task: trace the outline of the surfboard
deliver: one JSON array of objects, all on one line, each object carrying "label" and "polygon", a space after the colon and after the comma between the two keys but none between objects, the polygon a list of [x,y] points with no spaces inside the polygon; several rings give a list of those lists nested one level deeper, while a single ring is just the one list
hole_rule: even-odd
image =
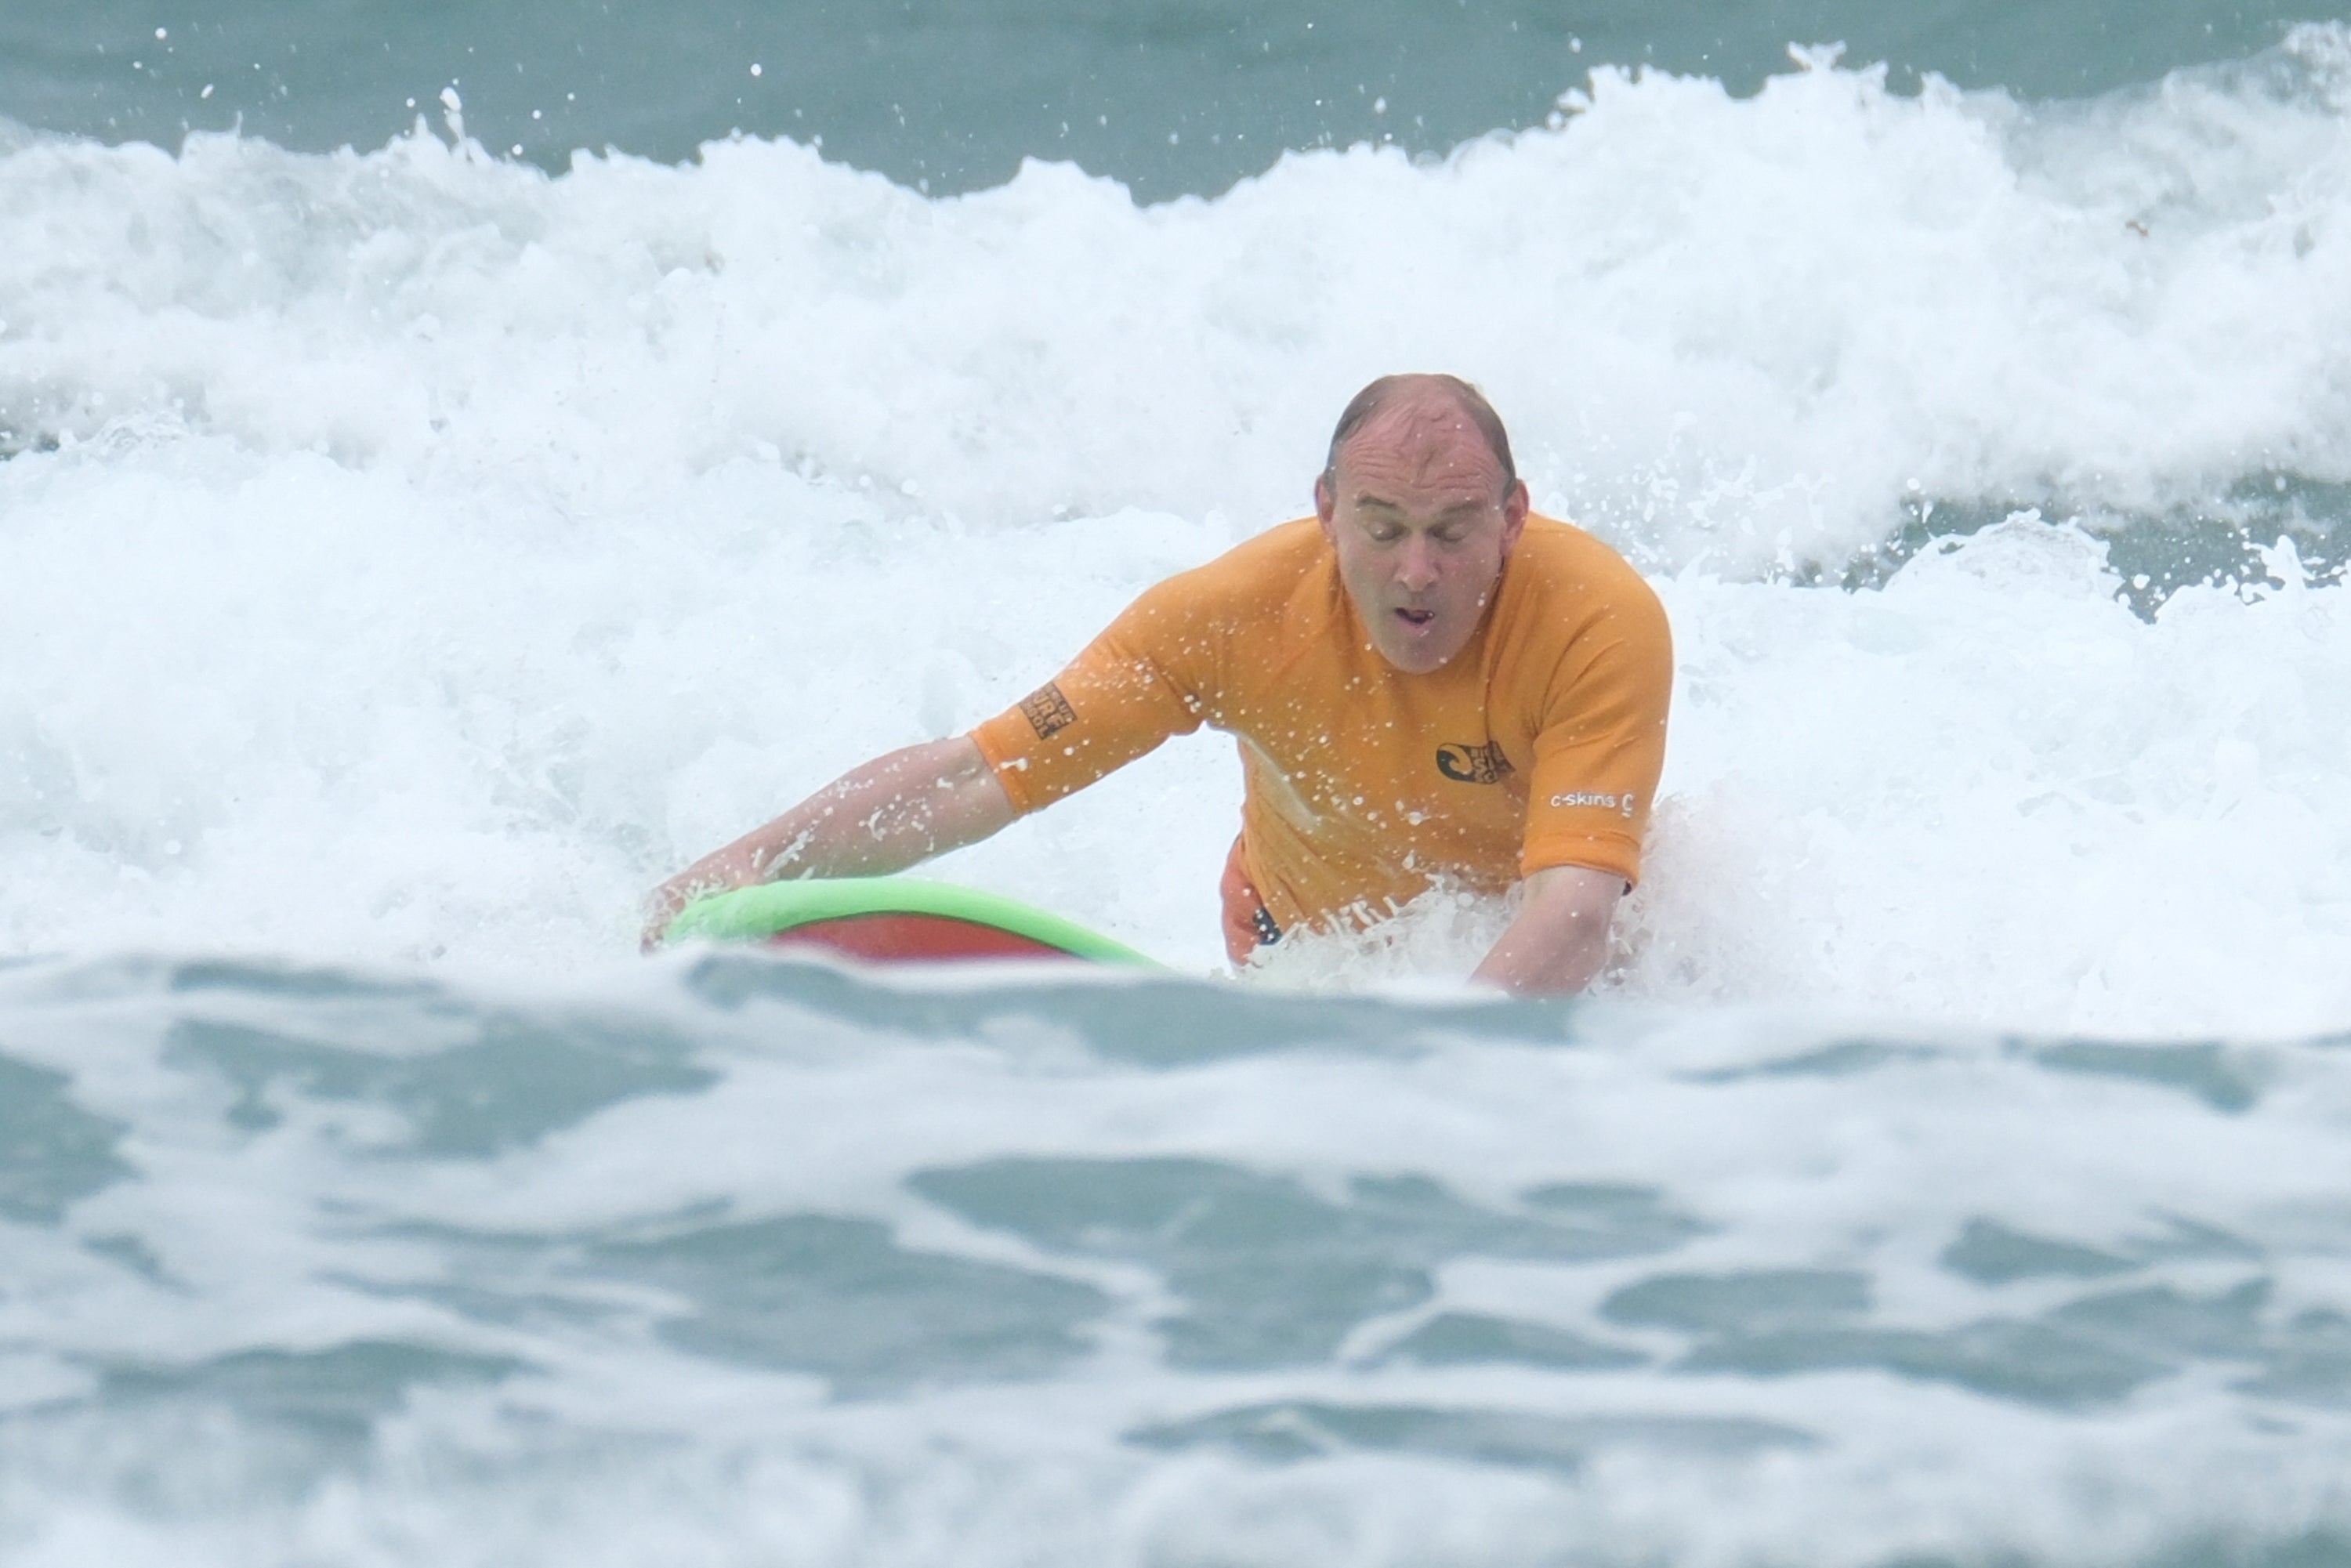
[{"label": "surfboard", "polygon": [[1144,955],[1067,919],[998,894],[949,883],[898,877],[802,880],[768,883],[705,897],[683,910],[664,933],[666,942],[700,939],[816,948],[866,962],[937,963],[993,959],[1054,959],[1159,967]]}]

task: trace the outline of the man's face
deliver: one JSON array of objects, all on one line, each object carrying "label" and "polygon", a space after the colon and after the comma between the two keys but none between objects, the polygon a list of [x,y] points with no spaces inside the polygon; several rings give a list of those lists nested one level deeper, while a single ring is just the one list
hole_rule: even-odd
[{"label": "man's face", "polygon": [[1523,483],[1504,481],[1500,465],[1474,425],[1447,401],[1400,400],[1368,420],[1342,447],[1335,471],[1316,483],[1317,515],[1337,554],[1341,580],[1376,651],[1399,670],[1422,674],[1441,668],[1464,648],[1477,631],[1524,522],[1529,502]]}]

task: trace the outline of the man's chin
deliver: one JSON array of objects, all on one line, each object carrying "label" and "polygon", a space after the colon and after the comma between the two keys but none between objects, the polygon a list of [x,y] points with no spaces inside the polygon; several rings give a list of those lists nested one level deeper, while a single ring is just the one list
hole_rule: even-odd
[{"label": "man's chin", "polygon": [[1390,635],[1376,642],[1375,648],[1389,664],[1404,673],[1428,674],[1442,668],[1458,652],[1458,648],[1446,646],[1435,637]]}]

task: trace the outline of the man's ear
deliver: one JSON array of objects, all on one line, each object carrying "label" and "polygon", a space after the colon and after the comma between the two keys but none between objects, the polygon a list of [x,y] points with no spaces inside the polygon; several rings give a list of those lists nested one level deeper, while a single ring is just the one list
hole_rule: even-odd
[{"label": "man's ear", "polygon": [[1502,551],[1505,557],[1511,551],[1521,533],[1531,505],[1530,493],[1524,480],[1513,480],[1503,504]]},{"label": "man's ear", "polygon": [[1335,542],[1335,521],[1336,494],[1332,474],[1327,470],[1315,480],[1314,492],[1317,516],[1326,538]]}]

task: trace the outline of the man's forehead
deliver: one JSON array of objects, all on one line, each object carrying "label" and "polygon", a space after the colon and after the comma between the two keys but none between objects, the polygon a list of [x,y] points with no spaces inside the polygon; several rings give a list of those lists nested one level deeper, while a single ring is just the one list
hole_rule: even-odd
[{"label": "man's forehead", "polygon": [[1449,480],[1485,487],[1499,481],[1500,467],[1481,433],[1458,408],[1438,407],[1401,412],[1394,418],[1376,416],[1351,437],[1339,453],[1340,466],[1351,476],[1377,476],[1439,486]]}]

